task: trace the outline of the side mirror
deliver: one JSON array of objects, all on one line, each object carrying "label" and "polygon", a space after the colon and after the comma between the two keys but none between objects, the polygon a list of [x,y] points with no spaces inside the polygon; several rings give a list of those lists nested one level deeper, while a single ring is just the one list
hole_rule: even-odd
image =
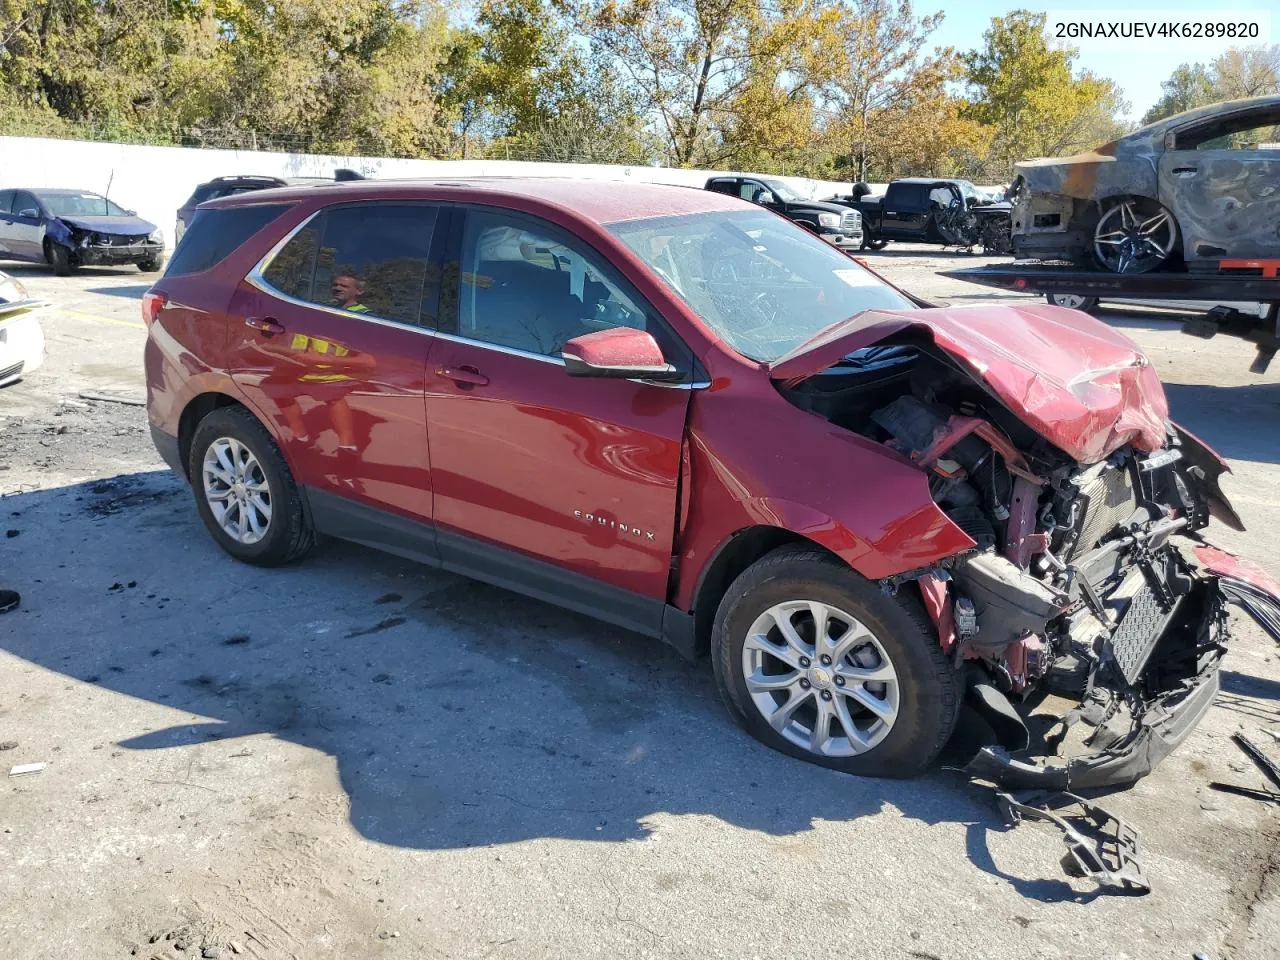
[{"label": "side mirror", "polygon": [[125,213],[129,216],[137,216],[137,210],[126,210]]},{"label": "side mirror", "polygon": [[18,216],[23,218],[38,219],[40,215],[38,210],[30,207],[19,212]]},{"label": "side mirror", "polygon": [[759,192],[756,196],[756,202],[763,205],[769,205],[771,206],[776,204],[776,198],[772,192],[766,190]]},{"label": "side mirror", "polygon": [[650,333],[630,327],[617,327],[579,336],[567,342],[561,352],[569,376],[672,381],[680,379],[682,375],[674,366],[667,362],[658,343]]}]

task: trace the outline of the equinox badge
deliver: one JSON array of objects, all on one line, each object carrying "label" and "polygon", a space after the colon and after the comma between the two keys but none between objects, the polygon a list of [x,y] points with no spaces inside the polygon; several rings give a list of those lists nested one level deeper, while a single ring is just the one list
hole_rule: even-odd
[{"label": "equinox badge", "polygon": [[591,523],[617,530],[621,535],[629,535],[652,542],[656,542],[655,532],[646,531],[619,521],[579,510],[574,510],[575,518]]}]

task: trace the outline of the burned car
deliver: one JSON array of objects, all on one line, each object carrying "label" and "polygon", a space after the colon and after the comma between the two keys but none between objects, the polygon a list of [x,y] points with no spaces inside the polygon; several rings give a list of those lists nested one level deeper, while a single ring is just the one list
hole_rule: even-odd
[{"label": "burned car", "polygon": [[[186,483],[210,536],[232,558],[268,567],[297,561],[326,533],[527,593],[667,642],[690,658],[708,657],[725,705],[748,732],[782,753],[857,775],[912,776],[932,763],[953,733],[966,700],[993,733],[972,769],[981,777],[1079,787],[1137,779],[1188,733],[1212,702],[1225,649],[1229,600],[1275,624],[1280,586],[1202,540],[1210,518],[1240,526],[1218,483],[1226,464],[1170,419],[1157,372],[1128,338],[1083,313],[1047,305],[930,308],[791,221],[733,196],[645,184],[509,178],[443,183],[405,181],[280,190],[225,198],[203,205],[164,275],[143,298],[149,424],[157,450]],[[1060,763],[1035,764],[1024,714],[1046,688],[1072,697],[1093,745]]]},{"label": "burned car", "polygon": [[142,272],[157,272],[163,263],[165,238],[157,227],[107,198],[88,191],[40,188],[0,190],[0,258],[50,264],[57,276],[65,276],[79,266],[136,264]]},{"label": "burned car", "polygon": [[1016,166],[1012,238],[1015,257],[1088,263],[1116,273],[1139,273],[1181,266],[1217,270],[1221,260],[1280,258],[1280,132],[1280,95],[1217,104],[1168,117],[1081,155],[1024,161]]}]

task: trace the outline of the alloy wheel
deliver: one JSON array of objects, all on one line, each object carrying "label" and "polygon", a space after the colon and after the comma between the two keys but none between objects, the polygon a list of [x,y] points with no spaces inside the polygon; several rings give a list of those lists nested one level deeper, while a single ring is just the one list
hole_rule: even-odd
[{"label": "alloy wheel", "polygon": [[1098,221],[1094,233],[1094,249],[1099,262],[1111,272],[1123,274],[1145,273],[1165,263],[1173,251],[1178,232],[1169,212],[1157,204],[1155,211],[1140,209],[1133,200],[1125,200],[1108,209]]},{"label": "alloy wheel", "polygon": [[764,720],[780,735],[800,748],[824,757],[847,757],[865,753],[886,739],[899,713],[899,679],[887,651],[871,631],[851,615],[831,605],[816,600],[798,600],[773,605],[753,622],[743,646],[741,668],[750,699]]},{"label": "alloy wheel", "polygon": [[269,485],[258,459],[246,445],[231,437],[220,437],[212,442],[206,450],[202,464],[203,491],[215,521],[221,530],[234,540],[245,545],[256,544],[267,535],[272,515],[272,499]]}]

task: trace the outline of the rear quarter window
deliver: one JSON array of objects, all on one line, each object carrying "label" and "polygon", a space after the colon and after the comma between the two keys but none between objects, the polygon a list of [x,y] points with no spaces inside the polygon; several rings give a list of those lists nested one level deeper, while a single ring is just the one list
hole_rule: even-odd
[{"label": "rear quarter window", "polygon": [[289,209],[289,204],[277,204],[198,210],[170,260],[165,276],[178,276],[198,273],[212,268],[228,256],[250,237]]}]

